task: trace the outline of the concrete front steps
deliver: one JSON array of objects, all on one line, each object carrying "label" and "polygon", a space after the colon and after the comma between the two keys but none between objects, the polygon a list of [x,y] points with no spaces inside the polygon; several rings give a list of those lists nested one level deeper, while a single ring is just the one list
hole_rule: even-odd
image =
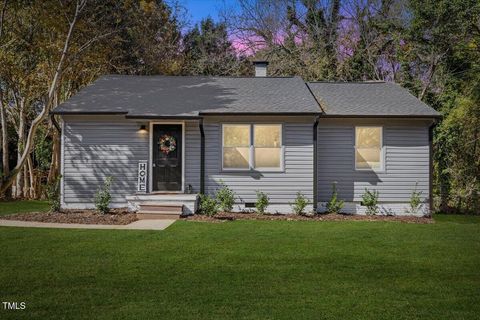
[{"label": "concrete front steps", "polygon": [[182,215],[188,215],[193,214],[196,212],[198,201],[198,194],[164,193],[152,193],[150,194],[136,194],[131,196],[127,196],[126,199],[128,203],[129,210],[136,212],[139,219],[177,219]]},{"label": "concrete front steps", "polygon": [[140,204],[140,208],[137,212],[137,217],[140,219],[178,219],[183,213],[183,204],[166,204],[159,203],[155,204]]}]

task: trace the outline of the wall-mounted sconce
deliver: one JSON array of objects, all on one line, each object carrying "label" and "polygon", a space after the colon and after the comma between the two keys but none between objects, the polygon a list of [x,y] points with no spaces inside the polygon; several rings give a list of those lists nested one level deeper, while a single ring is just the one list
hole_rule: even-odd
[{"label": "wall-mounted sconce", "polygon": [[147,133],[147,130],[146,125],[141,125],[139,131],[141,133]]}]

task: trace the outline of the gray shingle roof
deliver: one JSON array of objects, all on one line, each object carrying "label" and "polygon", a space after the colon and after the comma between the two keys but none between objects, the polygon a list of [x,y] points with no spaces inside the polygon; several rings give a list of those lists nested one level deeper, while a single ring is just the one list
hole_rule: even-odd
[{"label": "gray shingle roof", "polygon": [[291,114],[320,113],[318,105],[302,79],[298,77],[282,78],[267,78],[212,77],[144,76],[105,75],[85,88],[55,109],[54,113],[60,114],[103,113],[125,113],[128,117],[143,116],[149,117],[162,116],[195,116],[206,113],[283,113]]},{"label": "gray shingle roof", "polygon": [[387,82],[309,82],[308,85],[327,116],[375,116],[438,117],[439,113],[409,93],[407,90],[396,84]]},{"label": "gray shingle roof", "polygon": [[[323,110],[327,116],[341,116],[366,117],[370,116],[399,117],[438,117],[439,113],[416,98],[405,89],[393,83],[383,82],[305,82],[299,77],[274,78],[266,77],[217,77],[141,76],[107,75],[102,77],[56,108],[53,112],[59,114],[105,114],[118,113],[125,114],[129,117],[195,117],[205,114],[221,114],[225,113],[240,114],[307,114],[319,113]],[[322,109],[318,106],[317,100]]]}]

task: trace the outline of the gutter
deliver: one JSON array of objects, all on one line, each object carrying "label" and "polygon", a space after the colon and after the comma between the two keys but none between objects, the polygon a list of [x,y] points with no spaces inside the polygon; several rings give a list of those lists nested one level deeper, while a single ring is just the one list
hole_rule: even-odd
[{"label": "gutter", "polygon": [[322,117],[327,118],[380,118],[394,118],[413,119],[417,118],[418,119],[438,119],[442,117],[441,115],[344,115],[326,114],[322,114]]},{"label": "gutter", "polygon": [[200,132],[201,136],[201,140],[200,159],[200,194],[205,194],[205,135],[204,131],[203,118],[200,118],[199,125]]},{"label": "gutter", "polygon": [[199,115],[204,116],[226,116],[224,115],[233,116],[313,116],[311,115],[316,116],[320,114],[320,112],[200,112]]},{"label": "gutter", "polygon": [[49,113],[56,115],[67,115],[65,116],[72,115],[125,115],[129,112],[108,111],[91,112],[87,111],[85,112],[81,111],[77,112],[68,112],[56,111],[52,111]]},{"label": "gutter", "polygon": [[126,115],[125,118],[128,119],[176,119],[185,119],[198,120],[202,119],[202,117],[196,116],[187,116],[181,115],[177,116],[173,115],[164,115],[166,116],[158,115]]},{"label": "gutter", "polygon": [[[95,112],[60,112],[52,111],[51,114],[58,115],[93,115],[91,116],[100,115],[125,115],[125,118],[130,119],[187,119],[198,120],[202,118],[202,116],[277,116],[320,116],[324,118],[382,118],[425,119],[441,119],[443,115],[369,115],[363,114],[358,115],[338,114],[328,114],[322,111],[320,112],[279,112],[275,113],[271,112],[270,113],[266,112],[200,112],[198,116],[178,115],[129,115],[128,112],[107,111]],[[320,106],[320,102],[316,103]]]}]

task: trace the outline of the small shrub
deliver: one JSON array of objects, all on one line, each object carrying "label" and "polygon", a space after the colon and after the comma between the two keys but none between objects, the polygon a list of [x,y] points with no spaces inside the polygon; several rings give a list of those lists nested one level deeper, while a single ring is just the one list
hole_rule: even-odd
[{"label": "small shrub", "polygon": [[290,204],[291,207],[295,214],[299,215],[303,215],[305,214],[304,210],[310,203],[310,202],[301,192],[297,192],[297,194],[294,202]]},{"label": "small shrub", "polygon": [[327,213],[333,213],[337,214],[340,213],[344,205],[344,201],[338,199],[338,195],[336,187],[336,183],[335,181],[332,185],[332,195],[326,206]]},{"label": "small shrub", "polygon": [[362,196],[362,205],[367,207],[366,214],[369,215],[373,215],[377,214],[379,210],[378,207],[378,202],[379,192],[375,190],[371,191],[365,188],[365,192]]},{"label": "small shrub", "polygon": [[417,213],[421,207],[422,201],[421,199],[422,191],[417,191],[418,182],[417,184],[416,182],[415,187],[411,194],[410,201],[409,200],[410,207],[409,212],[412,213]]},{"label": "small shrub", "polygon": [[47,185],[46,190],[47,199],[50,207],[50,211],[52,212],[56,212],[60,210],[61,203],[60,202],[60,186],[61,176],[59,175],[55,180]]},{"label": "small shrub", "polygon": [[266,209],[269,205],[269,199],[266,193],[260,191],[256,191],[257,200],[256,201],[255,206],[258,213],[263,214],[266,212]]},{"label": "small shrub", "polygon": [[200,195],[200,213],[209,216],[213,216],[218,213],[219,205],[216,199],[208,195],[202,195],[204,194]]},{"label": "small shrub", "polygon": [[104,214],[108,213],[110,204],[111,198],[110,190],[113,179],[112,177],[107,177],[102,188],[98,189],[95,195],[95,206],[98,211]]},{"label": "small shrub", "polygon": [[223,184],[223,182],[222,181],[222,186],[218,191],[216,195],[216,198],[218,202],[220,209],[225,212],[229,212],[232,211],[235,201],[235,194],[230,188]]}]

